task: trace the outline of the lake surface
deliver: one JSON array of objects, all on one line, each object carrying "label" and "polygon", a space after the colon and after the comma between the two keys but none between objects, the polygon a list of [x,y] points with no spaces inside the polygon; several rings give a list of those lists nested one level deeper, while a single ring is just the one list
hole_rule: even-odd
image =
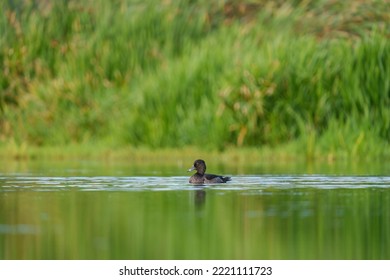
[{"label": "lake surface", "polygon": [[280,165],[271,166],[255,165],[232,167],[221,164],[209,165],[210,171],[233,176],[233,180],[227,184],[202,186],[188,185],[188,175],[185,171],[191,164],[178,163],[169,165],[113,164],[78,162],[20,162],[2,163],[0,170],[0,259],[390,259],[390,178],[387,164],[356,166],[346,165],[344,169],[333,165],[314,166]]}]

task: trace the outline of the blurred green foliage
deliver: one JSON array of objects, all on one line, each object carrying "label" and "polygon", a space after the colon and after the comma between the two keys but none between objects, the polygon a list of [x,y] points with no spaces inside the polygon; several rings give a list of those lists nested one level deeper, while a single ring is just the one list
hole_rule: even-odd
[{"label": "blurred green foliage", "polygon": [[390,123],[390,5],[387,1],[203,1],[102,1],[76,1],[10,0],[0,3],[4,16],[0,20],[0,140],[3,145],[14,142],[18,145],[43,146],[85,144],[146,146],[155,148],[194,146],[224,149],[231,146],[278,146],[296,142],[296,150],[311,157],[317,154],[389,155]]}]

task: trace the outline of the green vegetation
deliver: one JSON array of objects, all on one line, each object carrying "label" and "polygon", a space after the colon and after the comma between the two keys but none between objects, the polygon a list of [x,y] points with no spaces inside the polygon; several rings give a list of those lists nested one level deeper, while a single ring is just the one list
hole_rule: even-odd
[{"label": "green vegetation", "polygon": [[233,147],[243,147],[282,150],[287,153],[313,158],[318,156],[337,157],[390,157],[390,5],[388,1],[215,1],[50,1],[3,1],[1,5],[4,16],[0,18],[0,140],[3,150],[28,150],[33,147],[72,146],[171,148],[202,147],[221,150]]}]

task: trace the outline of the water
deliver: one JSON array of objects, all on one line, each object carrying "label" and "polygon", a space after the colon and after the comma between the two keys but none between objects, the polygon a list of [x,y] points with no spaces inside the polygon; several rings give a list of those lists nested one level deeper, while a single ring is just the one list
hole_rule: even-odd
[{"label": "water", "polygon": [[174,174],[189,175],[177,170],[186,170],[182,165],[168,167],[148,166],[107,166],[96,163],[86,163],[81,166],[65,164],[57,166],[53,164],[4,169],[0,174],[0,259],[7,259],[390,259],[390,177],[382,171],[377,175],[321,173],[309,174],[297,172],[283,173],[279,170],[258,174],[251,173],[259,168],[243,168],[240,175],[236,175],[233,169],[217,167],[216,171],[233,175],[233,181],[226,184],[202,186],[188,185],[188,176],[174,176]]}]

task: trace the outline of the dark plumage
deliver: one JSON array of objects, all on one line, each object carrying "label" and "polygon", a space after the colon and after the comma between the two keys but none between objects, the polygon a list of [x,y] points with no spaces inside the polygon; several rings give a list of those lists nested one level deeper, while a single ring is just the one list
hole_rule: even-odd
[{"label": "dark plumage", "polygon": [[197,172],[189,178],[189,183],[196,184],[203,184],[222,183],[226,183],[226,182],[231,180],[231,177],[226,177],[218,175],[210,174],[205,174],[206,169],[206,165],[204,160],[199,159],[195,161],[193,165],[188,171],[191,171],[196,170]]}]

